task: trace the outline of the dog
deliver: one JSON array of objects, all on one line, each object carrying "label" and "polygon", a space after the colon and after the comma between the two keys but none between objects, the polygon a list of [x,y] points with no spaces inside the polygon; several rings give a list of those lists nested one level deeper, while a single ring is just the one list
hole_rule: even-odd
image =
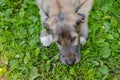
[{"label": "dog", "polygon": [[56,43],[59,49],[60,53],[60,60],[63,64],[68,65],[70,65],[78,63],[80,61],[81,55],[80,51],[81,45],[85,44],[88,37],[88,19],[89,11],[91,10],[93,2],[93,0],[37,0],[37,3],[40,10],[41,21],[42,23],[42,28],[40,36],[40,40],[44,47],[50,46],[51,43],[54,42]]}]

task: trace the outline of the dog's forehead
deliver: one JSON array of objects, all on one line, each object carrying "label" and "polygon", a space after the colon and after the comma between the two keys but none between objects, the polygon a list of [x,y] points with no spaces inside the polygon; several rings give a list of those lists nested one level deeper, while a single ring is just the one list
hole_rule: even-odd
[{"label": "dog's forehead", "polygon": [[74,29],[73,30],[74,27],[70,25],[67,25],[69,24],[65,21],[63,21],[58,23],[57,22],[56,30],[56,34],[60,36],[69,36]]},{"label": "dog's forehead", "polygon": [[75,21],[75,14],[73,13],[60,13],[56,15],[53,15],[50,17],[49,18],[46,22],[51,26],[52,29],[53,25],[55,27],[58,25],[63,25],[67,24],[72,25]]},{"label": "dog's forehead", "polygon": [[[52,20],[53,18],[52,25],[50,26],[55,36],[56,34],[57,38],[57,39],[61,37],[62,38],[70,39],[72,37],[77,36],[76,29],[73,23],[74,21],[74,19],[69,20],[71,19],[69,18],[72,18],[72,15],[67,13],[59,13],[58,15],[54,16],[53,16]],[[70,15],[71,15],[71,16],[70,17]],[[73,20],[73,21],[72,22],[72,20]]]},{"label": "dog's forehead", "polygon": [[65,38],[63,39],[72,39],[70,38],[78,35],[74,26],[69,24],[65,21],[59,21],[55,27],[56,27],[53,31],[54,37],[55,35],[55,40],[61,39]]},{"label": "dog's forehead", "polygon": [[78,35],[78,34],[74,28],[76,27],[73,28],[69,26],[64,26],[66,27],[57,27],[56,32],[56,36],[57,34],[58,39],[65,39],[69,40],[73,37],[77,37]]}]

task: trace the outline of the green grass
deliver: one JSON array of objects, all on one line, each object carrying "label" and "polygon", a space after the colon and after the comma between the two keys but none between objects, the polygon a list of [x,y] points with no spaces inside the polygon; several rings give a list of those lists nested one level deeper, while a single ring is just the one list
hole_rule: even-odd
[{"label": "green grass", "polygon": [[59,52],[55,44],[53,44],[48,48],[43,47],[40,42],[39,38],[41,27],[39,12],[39,10],[37,6],[36,7],[36,2],[31,0],[0,0],[0,78],[3,80],[3,79],[10,80],[120,80],[120,0],[95,0],[94,3],[92,11],[90,12],[89,21],[89,36],[87,44],[82,47],[81,51],[82,55],[82,59],[81,60],[78,64],[71,66],[66,66],[62,64],[59,60]]}]

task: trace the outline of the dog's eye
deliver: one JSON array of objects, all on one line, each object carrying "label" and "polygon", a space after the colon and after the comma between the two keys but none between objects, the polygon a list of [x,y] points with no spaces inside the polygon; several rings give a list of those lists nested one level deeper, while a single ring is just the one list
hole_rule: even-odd
[{"label": "dog's eye", "polygon": [[74,42],[76,38],[77,37],[72,37],[71,41]]},{"label": "dog's eye", "polygon": [[60,40],[57,41],[57,42],[60,46],[62,44]]}]

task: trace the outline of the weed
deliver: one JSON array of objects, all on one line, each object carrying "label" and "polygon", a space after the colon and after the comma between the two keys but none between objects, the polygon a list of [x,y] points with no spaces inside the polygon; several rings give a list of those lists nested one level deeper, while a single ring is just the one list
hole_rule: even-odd
[{"label": "weed", "polygon": [[36,1],[30,0],[0,0],[0,78],[3,80],[6,78],[6,80],[120,80],[120,0],[94,0],[94,3],[92,11],[90,12],[89,21],[89,37],[86,45],[82,47],[81,51],[82,55],[82,59],[81,60],[78,64],[71,66],[64,66],[59,60],[59,52],[55,44],[54,43],[48,48],[43,47],[40,42],[39,38],[41,27],[39,12],[39,10],[37,6],[36,5]]}]

